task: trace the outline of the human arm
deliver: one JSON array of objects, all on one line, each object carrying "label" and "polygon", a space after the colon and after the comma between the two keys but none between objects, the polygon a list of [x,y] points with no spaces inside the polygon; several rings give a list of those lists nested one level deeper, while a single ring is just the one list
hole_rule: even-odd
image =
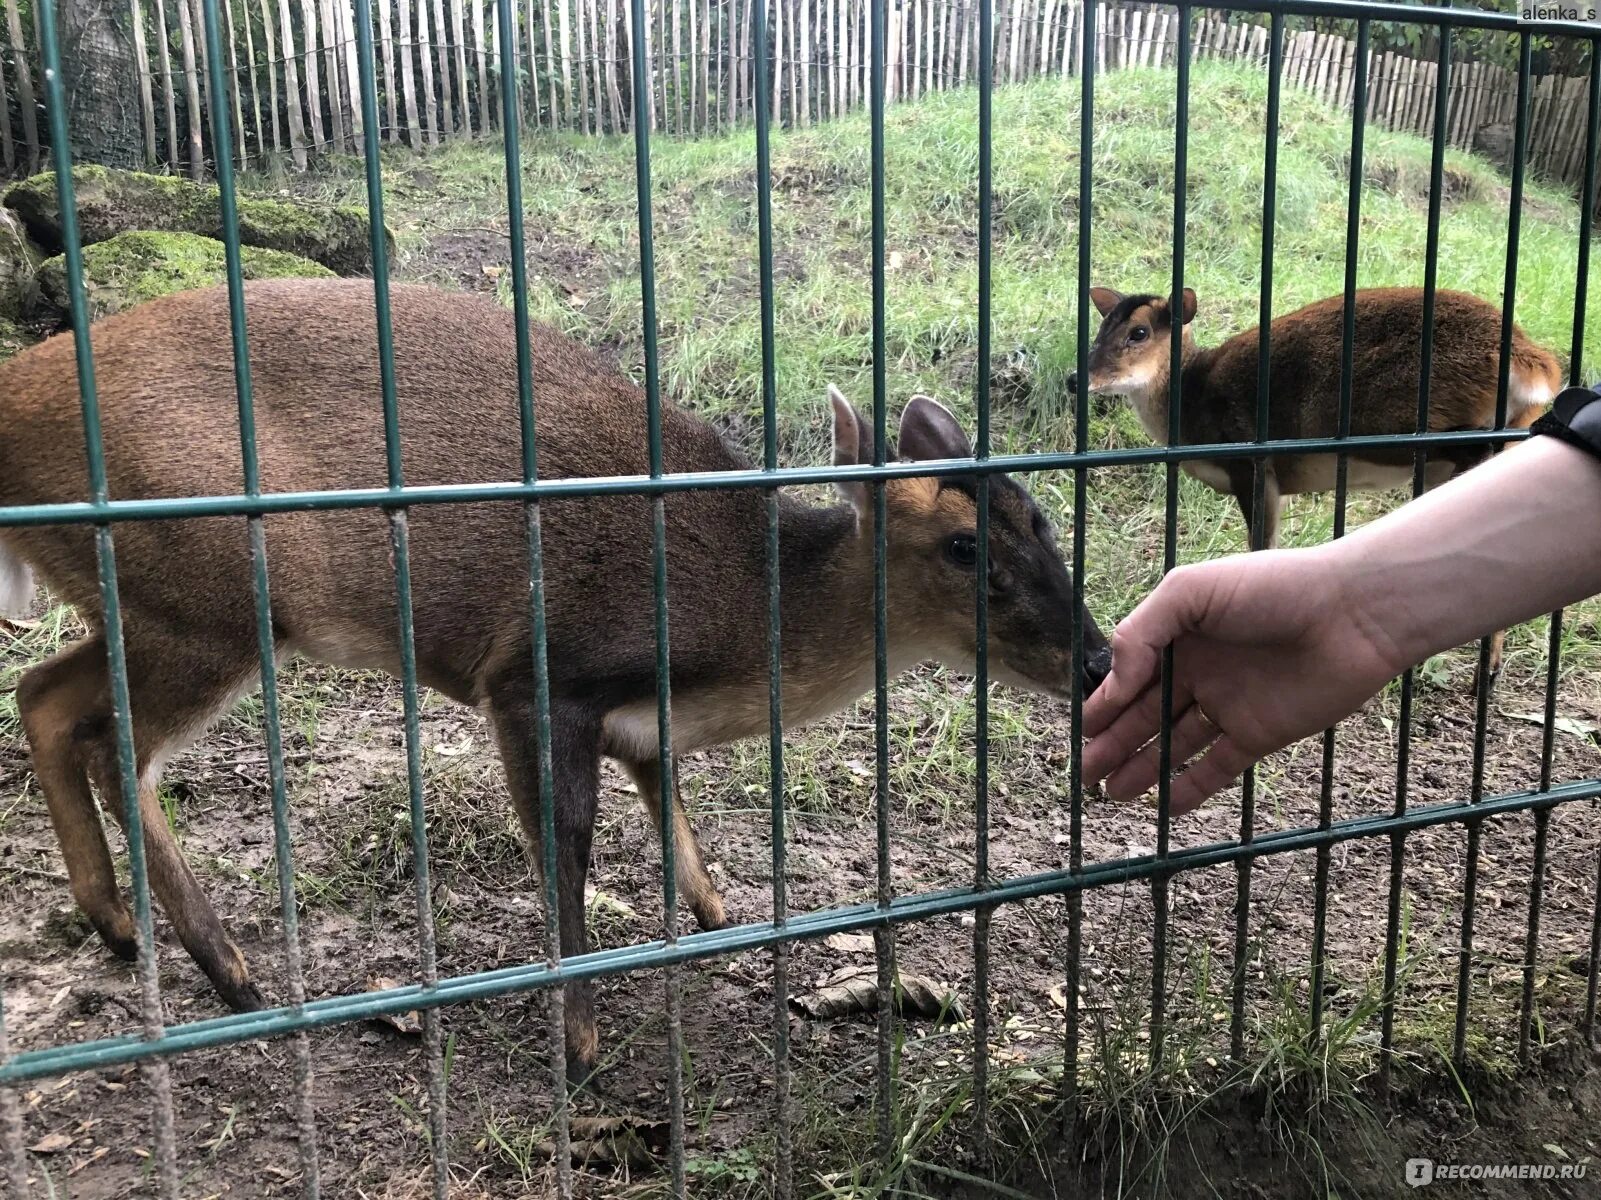
[{"label": "human arm", "polygon": [[1242,555],[1174,570],[1119,626],[1113,638],[1113,670],[1084,707],[1085,779],[1102,780],[1113,799],[1131,799],[1157,782],[1161,651],[1174,645],[1171,811],[1182,814],[1224,788],[1257,760],[1350,714],[1397,674],[1431,655],[1601,591],[1601,460],[1551,437],[1537,437],[1334,543],[1313,548]]}]

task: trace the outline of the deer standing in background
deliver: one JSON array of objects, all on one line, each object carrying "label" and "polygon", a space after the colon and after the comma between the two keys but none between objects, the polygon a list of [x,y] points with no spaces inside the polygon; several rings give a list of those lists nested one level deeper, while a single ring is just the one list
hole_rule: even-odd
[{"label": "deer standing in background", "polygon": [[[233,1009],[259,1009],[265,1000],[183,856],[156,795],[163,766],[260,681],[246,524],[235,518],[119,522],[115,542],[145,847],[153,889],[181,942]],[[653,826],[660,823],[651,505],[645,496],[603,495],[542,503],[560,939],[564,957],[586,953],[585,891],[603,756],[617,760],[634,780]],[[988,583],[990,675],[999,681],[1065,696],[1079,675],[1092,690],[1109,669],[1110,649],[1086,612],[1082,661],[1074,661],[1070,638],[1072,585],[1047,523],[1025,488],[1005,476],[992,476],[988,566],[978,565],[974,479],[920,477],[886,482],[889,668],[896,673],[931,658],[965,668],[975,660],[975,587]],[[488,715],[523,831],[536,848],[541,836],[527,536],[522,502],[414,505],[408,516],[419,681]],[[30,570],[89,623],[91,635],[24,673],[17,690],[21,720],[77,902],[112,950],[130,960],[136,953],[135,923],[119,889],[92,789],[121,821],[116,747],[92,528],[78,526],[0,527],[0,609],[31,600]],[[369,282],[282,280],[245,285],[262,489],[266,492],[381,487],[387,483],[372,286]],[[242,491],[227,292],[220,287],[155,300],[92,328],[110,495],[118,499],[220,495]],[[759,488],[675,492],[666,499],[673,746],[681,754],[769,732],[766,501]],[[405,481],[422,486],[521,478],[514,316],[478,298],[399,284],[391,289]],[[867,485],[844,485],[845,506],[819,507],[780,493],[783,703],[786,724],[810,722],[855,702],[874,682],[874,516]],[[398,617],[385,513],[355,509],[265,516],[276,649],[344,667],[399,672]],[[595,355],[550,329],[531,330],[541,473],[544,478],[646,474],[647,409],[641,389]],[[88,494],[72,337],[58,335],[0,367],[0,506],[83,501]],[[726,471],[749,466],[700,418],[664,405],[661,430],[667,472]],[[905,461],[968,457],[970,443],[950,412],[926,397],[914,397],[899,418],[899,452]],[[676,793],[672,805],[680,891],[704,929],[723,926],[726,914]],[[587,1074],[599,1051],[589,982],[567,985],[566,1031],[570,1070]],[[835,464],[872,462],[871,428],[836,391],[832,396]]]},{"label": "deer standing in background", "polygon": [[[1416,433],[1423,338],[1423,289],[1394,288],[1356,292],[1349,434],[1356,436]],[[1069,375],[1069,391],[1120,394],[1129,398],[1148,437],[1165,444],[1169,437],[1172,307],[1168,298],[1152,294],[1128,295],[1097,286],[1089,294],[1103,321],[1089,352],[1087,381]],[[1270,324],[1269,419],[1265,436],[1271,440],[1334,437],[1339,427],[1345,297],[1335,295],[1278,318]],[[1428,430],[1436,433],[1494,428],[1497,405],[1502,324],[1501,310],[1467,293],[1436,291]],[[1190,329],[1197,307],[1193,289],[1182,292],[1181,444],[1252,442],[1257,436],[1259,329],[1243,331],[1214,348],[1197,348]],[[1261,538],[1255,537],[1253,517],[1254,462],[1250,458],[1182,462],[1183,472],[1236,499],[1253,530],[1251,548],[1276,548],[1283,496],[1335,489],[1337,456],[1330,453],[1291,453],[1266,457]],[[1532,424],[1562,384],[1557,358],[1513,327],[1505,419],[1507,427],[1519,430]],[[1349,490],[1379,490],[1411,486],[1414,462],[1411,448],[1366,448],[1347,451]],[[1481,444],[1430,448],[1425,468],[1425,486],[1432,488],[1491,456],[1492,446]],[[1504,632],[1493,635],[1488,677],[1492,682],[1501,667]]]}]

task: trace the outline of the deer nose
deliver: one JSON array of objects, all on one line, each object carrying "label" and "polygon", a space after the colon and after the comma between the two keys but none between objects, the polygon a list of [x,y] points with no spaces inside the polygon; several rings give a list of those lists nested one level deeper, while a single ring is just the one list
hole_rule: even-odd
[{"label": "deer nose", "polygon": [[1076,371],[1070,371],[1066,378],[1066,387],[1069,395],[1077,395],[1077,376]]},{"label": "deer nose", "polygon": [[1093,693],[1110,673],[1112,664],[1111,648],[1104,646],[1087,654],[1086,655],[1083,668],[1084,678],[1084,686],[1083,693],[1086,698]]}]

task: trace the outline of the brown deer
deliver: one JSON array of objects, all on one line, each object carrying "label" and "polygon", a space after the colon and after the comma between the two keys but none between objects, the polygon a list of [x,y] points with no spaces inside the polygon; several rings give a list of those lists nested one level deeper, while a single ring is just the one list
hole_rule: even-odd
[{"label": "brown deer", "polygon": [[[1415,434],[1423,338],[1423,289],[1391,288],[1356,292],[1350,435]],[[1268,439],[1325,438],[1338,434],[1345,297],[1335,295],[1275,319],[1270,326]],[[1089,295],[1103,319],[1088,355],[1087,392],[1125,395],[1149,437],[1165,444],[1169,436],[1172,306],[1166,296],[1129,295],[1096,286]],[[1502,319],[1500,309],[1464,292],[1436,292],[1428,429],[1434,432],[1492,429],[1496,415]],[[1259,331],[1251,328],[1210,349],[1197,347],[1191,334],[1197,296],[1187,287],[1182,296],[1181,444],[1245,442],[1256,439]],[[1252,537],[1252,549],[1276,547],[1283,496],[1335,489],[1337,456],[1325,453],[1271,455],[1265,462],[1261,538]],[[1514,327],[1505,419],[1509,428],[1530,426],[1562,384],[1556,358]],[[1348,453],[1348,489],[1376,490],[1411,486],[1414,458],[1411,449],[1365,449]],[[1248,523],[1252,522],[1254,465],[1249,458],[1183,462],[1182,471],[1238,501]],[[1425,486],[1431,488],[1491,456],[1492,447],[1482,444],[1431,448],[1425,467]],[[1492,638],[1489,680],[1500,668],[1504,632]],[[1070,393],[1082,382],[1069,375]]]},{"label": "brown deer", "polygon": [[[239,520],[190,519],[119,523],[115,539],[145,844],[154,891],[183,945],[235,1010],[266,1003],[183,856],[156,799],[162,767],[259,680],[248,540]],[[610,494],[542,504],[561,951],[586,952],[584,897],[602,756],[617,760],[635,781],[653,826],[660,816],[650,501]],[[488,714],[524,833],[537,848],[541,832],[526,531],[520,502],[413,506],[409,514],[416,656],[421,683]],[[27,567],[91,625],[92,634],[25,673],[16,689],[21,719],[77,903],[116,954],[135,955],[135,925],[118,887],[92,788],[119,819],[116,755],[92,531],[84,525],[0,528],[0,580],[25,601]],[[226,290],[213,288],[159,299],[95,325],[92,336],[110,491],[116,499],[231,494],[242,487]],[[285,280],[245,285],[263,490],[381,487],[386,479],[372,285],[368,282]],[[673,747],[680,754],[768,732],[765,497],[755,488],[676,492],[667,501]],[[415,286],[391,288],[405,481],[419,486],[521,477],[514,317],[483,300]],[[866,484],[840,487],[849,504],[823,508],[780,493],[783,713],[790,725],[825,717],[869,691],[874,677],[873,507]],[[398,671],[397,610],[385,515],[375,509],[271,514],[264,519],[278,651],[352,668]],[[962,668],[975,659],[976,482],[962,476],[886,482],[889,666],[895,673],[933,657]],[[1071,651],[1071,582],[1044,516],[1022,485],[1000,475],[990,481],[989,667],[996,680],[1062,696],[1079,674],[1091,690],[1110,668],[1109,646],[1086,613],[1083,663]],[[546,478],[647,473],[647,410],[639,388],[595,355],[550,329],[531,330],[541,473]],[[0,366],[0,505],[75,502],[88,496],[72,339],[61,335]],[[667,472],[725,471],[748,466],[701,418],[663,406],[664,461]],[[898,421],[902,461],[969,457],[969,442],[954,417],[932,399],[913,397]],[[704,929],[725,925],[725,913],[677,794],[672,805],[680,891]],[[566,1031],[573,1070],[588,1072],[599,1050],[588,984],[567,987]],[[871,428],[836,391],[832,396],[835,464],[871,463]]]}]

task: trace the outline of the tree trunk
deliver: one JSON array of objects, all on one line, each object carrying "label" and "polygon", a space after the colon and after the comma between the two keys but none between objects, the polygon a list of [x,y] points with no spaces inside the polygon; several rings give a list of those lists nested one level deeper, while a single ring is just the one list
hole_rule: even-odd
[{"label": "tree trunk", "polygon": [[[138,76],[146,165],[153,167],[156,162],[156,139],[153,91],[145,40],[143,14],[138,0],[131,0],[130,11],[134,54]],[[13,156],[9,133],[9,105],[0,114],[4,117],[5,133],[4,157],[8,167],[12,164]]]},{"label": "tree trunk", "polygon": [[4,55],[0,53],[0,160],[8,173],[15,168],[15,150],[9,115],[9,96],[5,78]]},{"label": "tree trunk", "polygon": [[74,159],[135,168],[143,162],[143,145],[138,106],[129,102],[136,61],[128,9],[120,0],[59,0],[57,10],[61,28],[63,78]]},{"label": "tree trunk", "polygon": [[195,40],[189,0],[177,0],[181,38],[182,59],[185,78],[189,151],[188,159],[190,177],[197,180],[202,177],[204,169],[203,132],[204,109],[202,109],[196,64]]},{"label": "tree trunk", "polygon": [[[267,146],[267,130],[262,117],[259,78],[248,0],[242,0],[240,7],[246,46],[246,59],[249,71],[253,121],[258,147],[258,152],[264,160]],[[275,136],[273,145],[276,150],[278,144]],[[271,77],[270,55],[268,73]]]},{"label": "tree trunk", "polygon": [[415,47],[411,25],[411,0],[398,0],[396,11],[398,24],[397,35],[397,48],[400,59],[409,143],[415,149],[423,144],[422,122],[419,113],[415,72]]},{"label": "tree trunk", "polygon": [[291,24],[290,0],[277,0],[279,11],[285,81],[285,101],[293,162],[297,169],[303,170],[307,167],[306,136],[298,73]]},{"label": "tree trunk", "polygon": [[[273,12],[275,0],[262,0],[261,9],[264,40],[263,54],[269,90],[269,107],[272,142],[275,151],[281,151],[283,144],[283,135],[280,117],[277,72],[274,56],[276,40]],[[246,28],[248,41],[250,25],[247,14]]]},{"label": "tree trunk", "polygon": [[391,142],[398,140],[400,134],[398,101],[396,92],[395,51],[390,0],[377,0],[377,8],[380,30],[380,44],[385,102],[385,139]]},{"label": "tree trunk", "polygon": [[[231,0],[224,0],[222,12],[225,22],[228,58],[227,65],[228,97],[233,116],[236,141],[234,149],[241,171],[246,167],[249,155],[240,89],[236,33]],[[260,144],[260,123],[258,110],[256,124],[258,147]]]},{"label": "tree trunk", "polygon": [[327,138],[326,127],[322,110],[322,91],[318,58],[318,0],[301,0],[302,30],[304,49],[303,61],[311,143],[313,149],[321,150]]},{"label": "tree trunk", "polygon": [[[161,80],[165,113],[167,138],[166,153],[169,166],[176,166],[180,158],[176,112],[176,102],[170,58],[170,37],[165,8],[165,0],[154,0],[158,71]],[[19,62],[19,75],[25,67],[25,63]]]}]

